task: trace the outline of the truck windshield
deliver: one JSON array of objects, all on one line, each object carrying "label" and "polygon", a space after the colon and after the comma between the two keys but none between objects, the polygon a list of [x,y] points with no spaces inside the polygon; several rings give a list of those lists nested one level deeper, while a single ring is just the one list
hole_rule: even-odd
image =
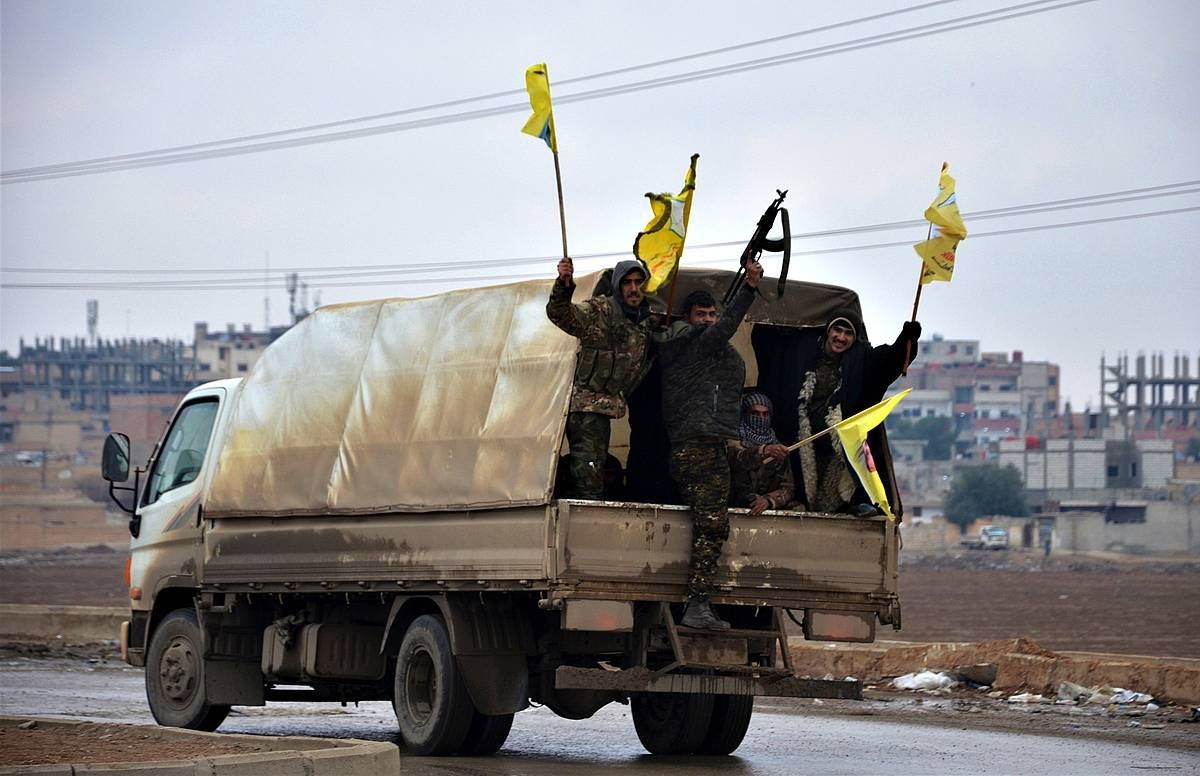
[{"label": "truck windshield", "polygon": [[159,453],[148,482],[144,504],[152,504],[164,493],[193,481],[197,478],[203,464],[218,406],[218,399],[213,397],[198,400],[183,407],[175,420]]}]

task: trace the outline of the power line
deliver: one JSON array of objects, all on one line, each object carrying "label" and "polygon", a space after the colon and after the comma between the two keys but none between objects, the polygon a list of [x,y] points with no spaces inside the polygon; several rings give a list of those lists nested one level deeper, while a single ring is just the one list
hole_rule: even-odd
[{"label": "power line", "polygon": [[[25,168],[3,172],[4,175],[29,175],[71,168],[171,154],[290,135],[306,133],[431,111],[473,103],[526,94],[525,90],[518,88],[362,116],[285,129],[231,137],[223,139],[156,149]],[[585,75],[555,80],[556,87],[614,76],[756,47],[786,40],[927,9],[961,0],[936,0],[929,2],[872,15],[694,53],[677,56]]]},{"label": "power line", "polygon": [[[599,99],[740,73],[879,46],[1043,13],[1092,2],[1096,0],[1032,0],[1025,3],[808,49],[565,95],[554,98],[556,105]],[[462,122],[528,110],[527,103],[522,102],[370,127],[336,131],[305,137],[257,142],[234,147],[166,154],[101,164],[65,164],[52,171],[38,173],[36,168],[27,168],[0,173],[0,182],[5,184],[29,182],[196,161],[348,140]]]},{"label": "power line", "polygon": [[[223,291],[238,290],[264,290],[264,283],[248,283],[244,285],[198,285],[209,281],[191,281],[181,280],[147,288],[133,283],[108,282],[86,283],[0,283],[0,288],[51,290],[152,290],[188,291],[211,290]],[[971,235],[972,240],[1007,235],[1111,223],[1200,211],[1200,205],[1187,207],[1153,211],[1083,220],[1003,229],[987,232],[978,232]],[[548,277],[546,272],[518,274],[447,276],[401,280],[356,281],[321,283],[320,288],[371,286],[384,285],[466,283],[496,280],[518,280]],[[912,246],[913,240],[907,240],[791,252],[793,256],[814,256],[906,246]],[[619,256],[626,252],[596,255]],[[266,288],[284,288],[278,284],[272,284]]]},{"label": "power line", "polygon": [[[964,220],[975,221],[1139,201],[1200,192],[1200,179],[1131,189],[963,213]],[[344,272],[344,274],[307,276],[308,280],[378,274],[414,274],[423,272],[513,266],[556,260],[558,256],[530,256],[487,259],[449,260],[431,259],[415,263],[379,265],[355,265],[277,268],[276,272]],[[929,222],[922,219],[904,220],[794,234],[793,241],[825,237],[843,236],[924,226]],[[29,267],[11,267],[0,270],[5,273],[45,274],[86,273],[95,275],[116,274],[153,274],[144,268],[102,268],[96,269]],[[198,268],[194,269],[162,269],[152,271],[156,275],[256,274],[261,270],[250,268]],[[736,240],[689,245],[692,250],[726,247],[744,244],[744,240]],[[577,260],[616,257],[626,251],[579,254],[573,256]],[[244,282],[239,278],[205,280],[194,278],[195,282],[218,283]],[[140,286],[182,281],[134,281]]]}]

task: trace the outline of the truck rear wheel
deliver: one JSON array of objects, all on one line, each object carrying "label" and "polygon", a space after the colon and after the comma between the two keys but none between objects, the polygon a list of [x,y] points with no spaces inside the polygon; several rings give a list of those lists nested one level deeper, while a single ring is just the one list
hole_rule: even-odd
[{"label": "truck rear wheel", "polygon": [[630,700],[631,714],[638,737],[645,749],[652,754],[685,754],[698,751],[709,728],[713,714],[713,696],[704,694],[666,693],[642,693],[633,695]]},{"label": "truck rear wheel", "polygon": [[468,756],[491,755],[498,751],[504,744],[510,732],[514,718],[514,714],[488,715],[475,711],[472,721],[463,745],[458,750],[459,754]]},{"label": "truck rear wheel", "polygon": [[223,722],[230,710],[230,705],[217,705],[209,703],[205,689],[202,638],[196,614],[192,609],[178,609],[167,615],[158,626],[150,640],[145,667],[145,680],[148,703],[153,716],[160,725],[206,731],[213,731]]},{"label": "truck rear wheel", "polygon": [[711,755],[729,755],[740,746],[747,732],[753,710],[754,696],[748,695],[714,695],[712,718],[708,730],[696,752]]},{"label": "truck rear wheel", "polygon": [[409,752],[416,755],[446,755],[458,751],[465,741],[476,711],[455,662],[445,624],[438,615],[422,615],[413,621],[406,631],[397,657],[393,704],[401,735]]}]

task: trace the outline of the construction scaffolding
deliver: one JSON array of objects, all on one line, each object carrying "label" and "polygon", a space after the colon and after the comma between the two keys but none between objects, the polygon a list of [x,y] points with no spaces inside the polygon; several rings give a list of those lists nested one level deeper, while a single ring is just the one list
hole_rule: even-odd
[{"label": "construction scaffolding", "polygon": [[1101,386],[1101,417],[1112,411],[1116,420],[1127,429],[1164,431],[1172,429],[1197,428],[1200,417],[1200,358],[1193,376],[1189,354],[1174,353],[1171,374],[1167,375],[1165,353],[1151,353],[1147,370],[1147,356],[1141,352],[1134,358],[1132,372],[1129,355],[1123,353],[1110,365],[1102,355],[1100,364]]},{"label": "construction scaffolding", "polygon": [[75,409],[108,412],[110,397],[115,394],[183,394],[197,383],[193,348],[179,340],[140,339],[102,340],[88,343],[84,338],[36,339],[31,347],[21,339],[17,365],[19,391],[26,392],[39,391],[68,402]]}]

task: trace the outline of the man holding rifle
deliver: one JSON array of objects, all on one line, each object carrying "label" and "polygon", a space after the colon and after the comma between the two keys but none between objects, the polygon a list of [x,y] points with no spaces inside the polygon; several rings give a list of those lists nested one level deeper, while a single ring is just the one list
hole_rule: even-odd
[{"label": "man holding rifle", "polygon": [[693,533],[688,582],[689,600],[681,622],[682,626],[714,630],[727,630],[730,624],[716,616],[708,602],[719,557],[729,533],[727,510],[731,484],[727,445],[740,438],[739,406],[745,378],[745,362],[729,342],[752,304],[763,270],[757,260],[750,259],[745,268],[745,282],[722,315],[718,313],[715,299],[707,291],[694,291],[683,302],[684,320],[675,322],[666,332],[655,335],[663,387],[663,412],[671,447],[670,472],[692,512]]}]

